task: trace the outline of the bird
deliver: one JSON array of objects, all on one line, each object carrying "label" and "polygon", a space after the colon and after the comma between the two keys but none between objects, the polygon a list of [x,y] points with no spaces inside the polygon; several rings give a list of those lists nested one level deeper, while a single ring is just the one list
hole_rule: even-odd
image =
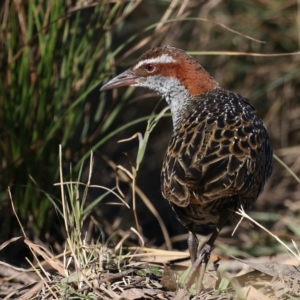
[{"label": "bird", "polygon": [[[216,240],[221,230],[241,206],[246,212],[253,206],[264,187],[272,172],[272,159],[273,153],[267,130],[263,122],[257,115],[255,109],[249,100],[232,91],[220,87],[216,80],[202,67],[198,61],[181,49],[167,45],[153,48],[141,55],[131,67],[102,86],[101,91],[127,86],[133,86],[144,87],[155,91],[165,99],[171,110],[173,126],[173,132],[164,159],[161,174],[161,188],[163,197],[169,202],[178,219],[188,231],[187,242],[192,265],[185,282],[187,288],[196,282],[196,293],[199,294],[203,288],[204,273]],[[201,248],[196,234],[201,234],[206,225],[214,228],[211,237]]]}]

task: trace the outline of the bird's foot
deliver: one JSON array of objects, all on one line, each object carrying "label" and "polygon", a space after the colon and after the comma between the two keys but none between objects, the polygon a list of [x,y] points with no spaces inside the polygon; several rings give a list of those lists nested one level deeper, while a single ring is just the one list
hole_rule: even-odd
[{"label": "bird's foot", "polygon": [[210,254],[212,250],[212,246],[205,244],[201,249],[197,255],[197,259],[196,260],[193,264],[189,273],[185,281],[185,285],[188,289],[195,281],[196,285],[196,292],[198,295],[201,291],[203,287],[203,280],[205,272],[206,266],[210,258]]}]

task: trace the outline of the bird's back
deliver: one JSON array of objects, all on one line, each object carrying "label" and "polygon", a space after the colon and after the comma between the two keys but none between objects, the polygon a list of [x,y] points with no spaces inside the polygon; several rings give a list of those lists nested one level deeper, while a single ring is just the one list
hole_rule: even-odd
[{"label": "bird's back", "polygon": [[215,224],[218,220],[223,208],[228,207],[234,210],[242,204],[246,210],[256,201],[272,171],[272,153],[267,132],[261,119],[255,115],[255,110],[250,104],[248,100],[234,93],[220,88],[216,88],[199,96],[194,98],[174,130],[174,133],[170,141],[163,165],[161,176],[162,191],[165,198],[171,202],[179,218],[188,227],[188,222],[195,224]]}]

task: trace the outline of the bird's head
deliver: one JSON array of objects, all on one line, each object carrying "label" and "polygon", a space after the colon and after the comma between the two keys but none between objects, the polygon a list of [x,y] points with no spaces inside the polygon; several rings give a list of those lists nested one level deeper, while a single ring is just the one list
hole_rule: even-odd
[{"label": "bird's head", "polygon": [[124,86],[137,86],[146,87],[155,91],[166,99],[167,103],[170,105],[174,123],[175,124],[188,102],[195,98],[194,96],[200,95],[205,92],[213,89],[219,85],[201,66],[193,57],[187,55],[185,51],[169,46],[165,46],[152,49],[146,52],[138,59],[134,65],[102,86],[101,91],[107,90]]},{"label": "bird's head", "polygon": [[173,80],[178,81],[179,84],[185,87],[191,96],[199,95],[204,92],[212,89],[218,85],[214,79],[209,75],[193,57],[187,55],[185,51],[169,46],[160,47],[154,48],[144,53],[136,62],[133,66],[121,74],[112,79],[103,86],[102,86],[101,91],[126,86],[140,86],[147,87],[158,92],[164,96],[165,91],[173,88]]}]

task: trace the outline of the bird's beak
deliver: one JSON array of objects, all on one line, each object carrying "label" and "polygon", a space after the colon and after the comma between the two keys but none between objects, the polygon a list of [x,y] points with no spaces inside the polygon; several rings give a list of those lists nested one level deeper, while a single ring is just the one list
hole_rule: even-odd
[{"label": "bird's beak", "polygon": [[109,89],[118,88],[124,86],[129,86],[134,84],[137,83],[138,75],[137,75],[129,69],[115,77],[109,81],[101,87],[100,91],[109,90]]}]

